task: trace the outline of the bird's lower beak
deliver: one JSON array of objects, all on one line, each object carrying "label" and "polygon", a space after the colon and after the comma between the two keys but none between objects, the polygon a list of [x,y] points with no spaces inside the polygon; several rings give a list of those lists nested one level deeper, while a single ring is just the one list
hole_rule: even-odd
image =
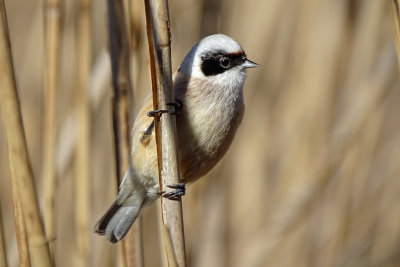
[{"label": "bird's lower beak", "polygon": [[243,68],[254,68],[260,66],[260,65],[252,61],[247,59],[242,65]]}]

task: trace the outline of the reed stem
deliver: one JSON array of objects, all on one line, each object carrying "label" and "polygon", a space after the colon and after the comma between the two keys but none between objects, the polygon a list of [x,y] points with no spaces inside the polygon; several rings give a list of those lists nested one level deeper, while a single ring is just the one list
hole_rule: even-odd
[{"label": "reed stem", "polygon": [[[168,0],[145,0],[146,19],[151,69],[153,100],[153,110],[162,109],[171,110],[165,103],[174,103],[174,98],[171,65],[171,42],[168,4]],[[176,125],[175,116],[165,112],[161,117],[155,117],[155,128],[157,147],[158,162],[160,185],[160,191],[166,190],[168,185],[176,184],[180,182],[177,158],[176,141]],[[186,266],[186,261],[184,235],[182,207],[182,200],[174,201],[168,200],[161,198],[162,216],[163,224],[171,236],[172,245],[174,254],[172,256],[166,248],[167,259],[169,266]],[[164,239],[164,244],[167,245],[168,241]]]},{"label": "reed stem", "polygon": [[75,177],[74,185],[75,189],[75,213],[76,243],[77,262],[75,266],[89,266],[89,253],[90,249],[89,238],[90,234],[89,229],[89,217],[90,213],[89,202],[90,198],[89,181],[89,173],[90,127],[90,112],[88,98],[89,79],[91,62],[91,44],[90,40],[91,34],[91,0],[81,0],[79,3],[78,44],[77,45],[78,49],[77,66],[78,84],[76,97],[77,105],[76,110],[77,114],[79,131],[77,143]]},{"label": "reed stem", "polygon": [[60,30],[60,0],[46,0],[45,5],[45,64],[44,68],[45,72],[43,101],[44,109],[43,141],[42,176],[43,200],[44,207],[43,211],[46,234],[49,244],[52,257],[54,252],[54,245],[52,241],[55,237],[55,192],[56,188],[55,165],[55,151],[56,129],[56,93],[58,88],[59,64]]},{"label": "reed stem", "polygon": [[[117,185],[121,184],[124,174],[129,167],[129,158],[131,145],[130,140],[132,97],[132,90],[130,58],[130,47],[129,43],[127,19],[126,20],[127,9],[122,0],[107,0],[108,10],[109,38],[112,73],[113,93],[113,118],[114,140],[116,156],[116,169]],[[126,267],[143,266],[142,234],[141,229],[141,220],[137,220],[125,238],[122,242],[122,252],[123,262]]]},{"label": "reed stem", "polygon": [[16,232],[16,237],[18,249],[19,265],[22,267],[30,267],[31,263],[29,247],[28,239],[22,211],[21,206],[20,200],[18,196],[18,190],[17,186],[14,182],[12,185],[12,191],[14,207],[14,216]]},{"label": "reed stem", "polygon": [[400,67],[400,9],[398,0],[392,0],[392,10],[394,26],[394,32],[396,43],[398,58],[397,56],[399,65]]},{"label": "reed stem", "polygon": [[7,256],[6,249],[4,232],[3,225],[3,220],[1,206],[0,204],[0,267],[6,267],[8,266],[7,261]]},{"label": "reed stem", "polygon": [[[45,235],[44,227],[40,213],[32,169],[28,154],[17,88],[14,73],[10,41],[8,31],[7,19],[4,0],[0,1],[0,62],[0,74],[2,78],[0,80],[0,104],[3,118],[4,126],[7,138],[10,170],[14,193],[14,209],[18,209],[20,203],[22,211],[29,243],[29,249],[33,267],[47,267],[52,265],[48,244]],[[20,227],[20,223],[16,223],[16,227]],[[20,229],[21,233],[26,230]],[[23,253],[20,249],[18,253]]]}]

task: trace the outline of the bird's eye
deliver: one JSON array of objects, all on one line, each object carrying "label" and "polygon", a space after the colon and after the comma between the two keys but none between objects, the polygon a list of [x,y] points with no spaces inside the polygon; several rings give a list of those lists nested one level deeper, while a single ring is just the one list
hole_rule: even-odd
[{"label": "bird's eye", "polygon": [[219,63],[221,67],[225,68],[229,68],[231,62],[229,58],[223,57],[221,59],[220,57]]}]

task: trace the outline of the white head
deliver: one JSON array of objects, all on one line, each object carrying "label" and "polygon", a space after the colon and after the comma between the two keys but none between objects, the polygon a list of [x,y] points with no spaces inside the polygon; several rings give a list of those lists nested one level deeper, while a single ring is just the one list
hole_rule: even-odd
[{"label": "white head", "polygon": [[245,70],[248,68],[258,67],[259,65],[247,59],[246,54],[238,43],[231,38],[223,34],[214,34],[204,38],[191,49],[184,59],[178,71],[183,74],[195,78],[205,80],[209,82],[221,84],[225,86],[231,85],[235,86],[239,85],[242,86],[245,78]]}]

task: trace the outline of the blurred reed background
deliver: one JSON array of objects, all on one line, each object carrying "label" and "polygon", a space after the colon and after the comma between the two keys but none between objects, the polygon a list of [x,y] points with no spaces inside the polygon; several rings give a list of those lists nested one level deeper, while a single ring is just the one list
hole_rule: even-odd
[{"label": "blurred reed background", "polygon": [[[242,45],[250,59],[261,64],[260,68],[249,71],[245,89],[246,112],[243,123],[230,150],[221,163],[203,179],[188,187],[183,204],[188,264],[195,267],[240,266],[400,266],[400,95],[393,22],[390,1],[363,0],[301,0],[295,1],[273,0],[176,0],[169,3],[171,20],[173,69],[177,67],[192,45],[205,35],[221,32],[233,37]],[[54,233],[51,237],[56,266],[114,266],[120,257],[115,246],[109,245],[105,238],[93,234],[93,226],[112,201],[116,193],[116,188],[111,109],[111,75],[107,49],[106,1],[91,0],[91,23],[89,55],[82,59],[82,32],[78,30],[79,1],[61,1],[59,76],[55,97],[54,153],[55,193]],[[44,104],[48,105],[44,97],[44,1],[6,0],[14,63],[29,151],[42,208],[47,207],[44,201],[43,165],[44,153]],[[150,93],[149,61],[142,0],[130,0],[129,5],[133,86],[135,102],[134,111],[138,110],[144,97]],[[0,122],[0,197],[7,256],[10,266],[18,266],[18,260],[12,206],[11,184],[4,130]],[[75,195],[80,182],[76,177],[79,163],[75,152],[81,131],[88,131],[89,177],[90,189],[87,196],[90,214],[76,215],[75,209],[81,205]],[[162,262],[158,228],[159,206],[155,205],[143,215],[144,266],[160,266]],[[87,102],[89,106],[89,127],[82,130],[76,109],[83,102],[77,98],[78,72],[85,68],[81,60],[90,60]],[[84,221],[88,216],[88,224],[78,228],[75,221]]]}]

